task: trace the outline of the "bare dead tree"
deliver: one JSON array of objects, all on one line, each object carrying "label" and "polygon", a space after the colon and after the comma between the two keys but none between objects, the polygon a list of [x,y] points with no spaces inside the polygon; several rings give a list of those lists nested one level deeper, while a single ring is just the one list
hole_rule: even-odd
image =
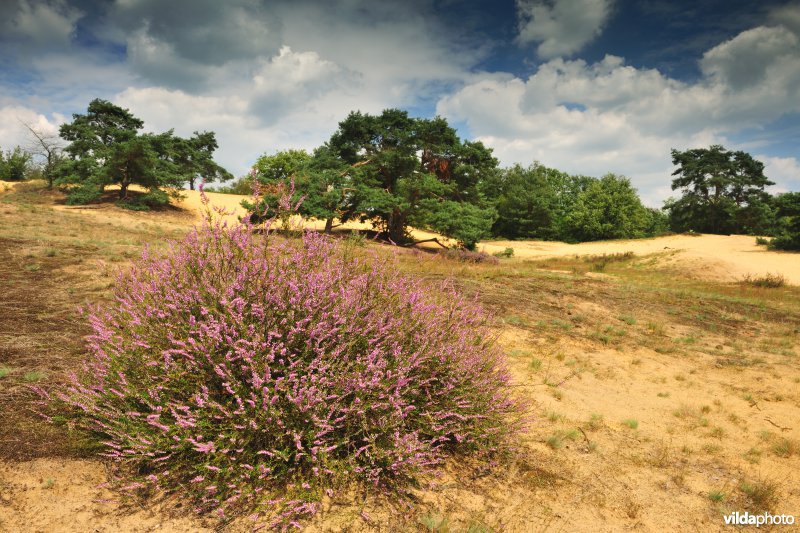
[{"label": "bare dead tree", "polygon": [[25,122],[20,120],[20,122],[30,133],[28,151],[33,155],[40,159],[42,167],[42,175],[46,179],[48,188],[52,188],[55,177],[55,170],[57,165],[63,158],[63,152],[64,144],[62,139],[56,134],[48,133]]}]

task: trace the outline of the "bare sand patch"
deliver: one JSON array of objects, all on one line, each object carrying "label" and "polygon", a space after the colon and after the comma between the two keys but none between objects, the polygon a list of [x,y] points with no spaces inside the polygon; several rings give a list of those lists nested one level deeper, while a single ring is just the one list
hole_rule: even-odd
[{"label": "bare sand patch", "polygon": [[800,284],[800,254],[787,252],[768,251],[766,247],[755,244],[755,237],[739,235],[700,235],[696,236],[675,235],[649,239],[620,240],[570,244],[559,242],[537,241],[484,241],[478,247],[488,253],[500,252],[509,247],[513,248],[515,257],[525,259],[542,259],[567,256],[584,256],[632,252],[638,256],[662,254],[655,266],[672,268],[700,279],[728,282],[737,281],[748,275],[761,276],[768,274],[782,274],[790,284]]}]

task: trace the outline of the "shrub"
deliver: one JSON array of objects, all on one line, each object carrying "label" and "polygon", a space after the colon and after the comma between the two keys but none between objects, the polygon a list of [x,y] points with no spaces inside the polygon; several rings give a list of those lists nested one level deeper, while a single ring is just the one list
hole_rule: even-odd
[{"label": "shrub", "polygon": [[284,526],[317,511],[321,496],[354,479],[386,489],[398,486],[431,469],[450,454],[471,451],[490,453],[502,450],[520,427],[519,406],[508,394],[506,365],[475,305],[460,298],[447,286],[425,286],[397,273],[397,269],[373,257],[347,259],[334,240],[309,232],[300,240],[276,241],[272,236],[258,236],[247,226],[208,222],[160,257],[147,253],[117,280],[114,304],[92,310],[88,362],[66,390],[52,398],[73,408],[74,423],[103,440],[106,455],[121,464],[123,491],[177,493],[190,497],[199,512],[214,511],[223,516],[254,510]]},{"label": "shrub", "polygon": [[510,258],[514,256],[514,249],[510,247],[506,247],[502,252],[496,252],[492,255],[499,258]]},{"label": "shrub", "polygon": [[756,237],[755,241],[756,245],[769,245],[770,243],[770,239],[763,237]]},{"label": "shrub", "polygon": [[752,276],[748,274],[743,278],[741,283],[755,287],[768,288],[780,288],[786,285],[786,279],[782,274],[776,273],[774,274],[768,273],[762,276]]},{"label": "shrub", "polygon": [[499,259],[496,257],[482,252],[463,249],[448,249],[443,252],[444,257],[461,262],[477,264],[482,263],[499,264]]}]

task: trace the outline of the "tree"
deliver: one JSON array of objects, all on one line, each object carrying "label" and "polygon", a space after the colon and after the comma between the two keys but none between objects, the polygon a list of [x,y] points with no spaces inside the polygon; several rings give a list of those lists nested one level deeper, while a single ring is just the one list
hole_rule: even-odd
[{"label": "tree", "polygon": [[354,112],[344,120],[326,145],[336,162],[334,168],[344,168],[346,181],[349,189],[341,217],[343,221],[353,218],[372,221],[394,243],[411,243],[407,228],[412,221],[423,229],[429,229],[457,239],[466,247],[474,247],[477,240],[488,235],[496,213],[480,194],[479,182],[497,170],[497,161],[481,142],[461,141],[443,118],[426,119],[412,118],[403,110],[389,109],[376,116]]},{"label": "tree", "polygon": [[[769,211],[762,208],[769,200],[769,195],[763,190],[766,186],[775,184],[764,175],[764,165],[744,151],[726,151],[722,145],[713,145],[708,148],[689,149],[683,152],[672,149],[672,163],[678,167],[671,175],[677,176],[672,182],[672,189],[682,191],[682,197],[676,200],[671,199],[664,206],[669,212],[671,225],[675,231],[693,231],[722,234],[754,231],[770,222],[762,217],[769,217]],[[755,214],[760,220],[753,220]]]},{"label": "tree", "polygon": [[771,240],[769,245],[771,249],[788,250],[800,251],[800,192],[792,192],[779,195],[775,198],[775,202],[777,213],[776,236]]},{"label": "tree", "polygon": [[642,204],[635,190],[631,186],[629,178],[608,174],[598,180],[592,181],[586,189],[579,194],[573,210],[567,217],[568,235],[571,239],[566,240],[585,241],[644,237],[652,222],[652,216]]},{"label": "tree", "polygon": [[494,202],[498,217],[492,228],[493,234],[512,239],[543,239],[547,240],[560,238],[560,227],[564,214],[575,201],[566,202],[564,182],[572,178],[566,174],[557,170],[548,168],[538,163],[525,168],[518,164],[499,172],[500,180],[493,184],[488,184],[485,188]]},{"label": "tree", "polygon": [[215,181],[226,181],[232,179],[233,175],[216,163],[213,159],[213,153],[218,147],[214,132],[209,131],[199,132],[195,131],[192,137],[186,139],[174,136],[170,150],[172,159],[175,164],[183,182],[188,182],[191,190],[195,190],[195,184],[198,179],[207,183]]},{"label": "tree", "polygon": [[63,142],[59,136],[53,133],[49,133],[40,128],[35,127],[28,123],[22,122],[23,126],[29,131],[31,138],[28,151],[34,156],[42,160],[40,165],[42,176],[47,182],[47,189],[52,188],[57,175],[58,166],[62,163],[64,159],[63,150],[64,146]]},{"label": "tree", "polygon": [[6,151],[5,156],[0,150],[0,181],[22,181],[26,179],[30,167],[31,157],[32,155],[18,146],[11,150]]},{"label": "tree", "polygon": [[[174,191],[188,181],[191,185],[198,177],[205,179],[228,179],[232,176],[213,161],[212,155],[217,146],[214,134],[210,132],[195,133],[191,139],[183,139],[174,135],[172,130],[159,134],[142,134],[143,122],[124,109],[104,100],[96,99],[89,104],[87,114],[74,114],[72,123],[62,125],[60,129],[61,137],[70,143],[64,150],[69,156],[59,167],[56,184],[70,187],[68,203],[86,203],[99,197],[107,186],[114,184],[119,186],[119,201],[127,207],[145,208],[149,204],[163,204],[168,202],[168,194],[162,188],[172,188],[171,196],[178,193]],[[134,199],[128,197],[129,187],[134,184],[149,189],[145,195]]]}]

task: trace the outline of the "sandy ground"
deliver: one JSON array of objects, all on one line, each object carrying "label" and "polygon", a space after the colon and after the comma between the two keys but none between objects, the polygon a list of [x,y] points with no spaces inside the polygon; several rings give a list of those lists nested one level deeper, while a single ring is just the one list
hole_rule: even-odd
[{"label": "sandy ground", "polygon": [[738,235],[702,235],[698,236],[675,235],[650,239],[606,241],[576,244],[541,241],[489,241],[481,243],[479,247],[488,253],[500,252],[507,247],[513,248],[515,257],[533,259],[577,255],[596,255],[632,252],[637,255],[662,254],[659,266],[674,267],[700,278],[727,282],[740,280],[746,276],[762,276],[769,273],[783,275],[790,284],[800,285],[800,254],[767,250],[765,246],[756,246],[754,237]]}]

